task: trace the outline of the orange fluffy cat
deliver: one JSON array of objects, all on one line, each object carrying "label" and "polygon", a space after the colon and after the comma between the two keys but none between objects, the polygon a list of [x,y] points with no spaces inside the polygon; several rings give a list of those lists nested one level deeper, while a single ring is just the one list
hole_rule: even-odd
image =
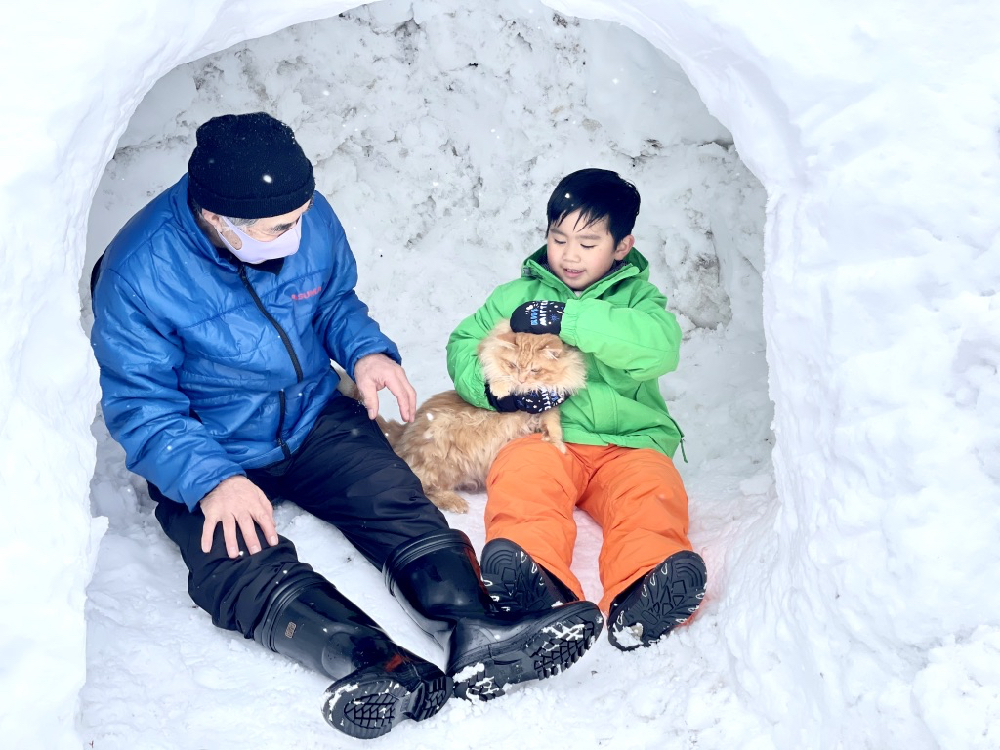
[{"label": "orange fluffy cat", "polygon": [[[454,490],[481,490],[490,465],[502,446],[511,440],[535,432],[540,432],[560,450],[565,452],[558,407],[536,414],[521,412],[498,412],[472,406],[452,390],[430,397],[417,411],[414,420],[406,425],[387,421],[382,427],[395,451],[407,462],[421,481],[426,494],[440,509],[466,513],[469,504]],[[578,350],[563,343],[557,335],[514,333],[505,319],[479,344],[478,353],[484,377],[497,397],[548,389],[569,395],[585,387],[585,369],[584,357]]]}]

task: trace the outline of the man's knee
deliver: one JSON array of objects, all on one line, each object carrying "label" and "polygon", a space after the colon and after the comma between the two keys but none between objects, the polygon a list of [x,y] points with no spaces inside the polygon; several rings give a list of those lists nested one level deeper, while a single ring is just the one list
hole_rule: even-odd
[{"label": "man's knee", "polygon": [[266,546],[253,556],[243,552],[240,557],[231,559],[206,556],[206,565],[189,566],[189,595],[195,604],[209,613],[217,627],[242,633],[247,638],[251,637],[253,628],[259,619],[274,587],[294,579],[316,575],[309,565],[298,561],[294,547],[290,541],[284,539],[273,547]]}]

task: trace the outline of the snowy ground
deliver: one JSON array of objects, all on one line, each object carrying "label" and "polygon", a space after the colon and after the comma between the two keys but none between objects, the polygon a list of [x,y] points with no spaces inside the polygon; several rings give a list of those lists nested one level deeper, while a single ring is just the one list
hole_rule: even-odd
[{"label": "snowy ground", "polygon": [[[687,433],[688,464],[676,456],[691,497],[692,541],[709,563],[710,593],[694,624],[653,648],[625,654],[602,640],[566,675],[514,689],[505,698],[483,706],[453,699],[432,721],[401,724],[377,745],[414,748],[577,748],[771,748],[770,728],[745,706],[717,622],[726,615],[727,583],[747,576],[761,560],[746,559],[743,540],[767,538],[776,511],[770,461],[772,435],[761,312],[764,191],[738,159],[726,130],[709,115],[679,68],[641,38],[617,25],[563,18],[528,0],[475,14],[451,1],[421,3],[414,18],[408,3],[390,0],[325,21],[297,26],[178,68],[160,81],[136,112],[94,200],[82,294],[85,330],[91,325],[85,279],[102,248],[129,216],[183,173],[197,125],[215,114],[265,109],[291,124],[317,167],[318,185],[343,220],[359,262],[359,294],[403,352],[404,363],[421,399],[448,387],[443,351],[448,333],[495,285],[516,275],[521,258],[543,242],[544,203],[559,176],[587,165],[613,168],[637,184],[644,198],[636,239],[687,334],[679,371],[661,381],[673,414]],[[93,512],[110,519],[88,595],[88,678],[82,694],[82,737],[96,749],[352,747],[360,745],[325,726],[318,709],[328,681],[217,628],[186,597],[186,569],[155,521],[142,479],[131,476],[97,416],[98,464],[92,487]],[[275,513],[280,531],[294,540],[302,556],[363,606],[404,645],[442,664],[443,653],[411,623],[384,589],[379,573],[360,558],[337,531],[288,505]],[[600,530],[581,515],[575,569],[593,599],[601,595],[595,569]],[[471,513],[449,520],[481,546],[483,495],[470,495]],[[396,417],[392,400],[383,400],[383,413]]]}]

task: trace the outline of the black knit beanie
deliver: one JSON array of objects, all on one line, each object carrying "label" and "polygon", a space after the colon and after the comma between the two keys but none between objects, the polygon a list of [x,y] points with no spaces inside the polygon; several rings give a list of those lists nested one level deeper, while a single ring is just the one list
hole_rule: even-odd
[{"label": "black knit beanie", "polygon": [[256,219],[284,215],[304,205],[312,196],[315,186],[312,165],[295,138],[292,128],[263,112],[236,115],[230,114],[212,118],[197,129],[196,144],[188,163],[190,197],[202,208],[232,218]]}]

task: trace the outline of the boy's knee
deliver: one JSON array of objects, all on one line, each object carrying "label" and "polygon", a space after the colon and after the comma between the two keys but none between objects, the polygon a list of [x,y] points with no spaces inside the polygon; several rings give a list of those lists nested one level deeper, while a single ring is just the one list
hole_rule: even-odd
[{"label": "boy's knee", "polygon": [[551,458],[550,453],[553,449],[550,443],[542,442],[540,434],[534,434],[512,440],[500,449],[490,466],[487,477],[487,485],[494,483],[497,479],[514,474],[522,474],[527,466],[543,465]]}]

